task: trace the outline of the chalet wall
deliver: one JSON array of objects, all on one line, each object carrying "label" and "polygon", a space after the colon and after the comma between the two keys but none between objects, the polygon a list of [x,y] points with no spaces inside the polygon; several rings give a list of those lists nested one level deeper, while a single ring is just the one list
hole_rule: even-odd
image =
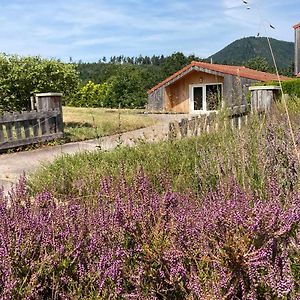
[{"label": "chalet wall", "polygon": [[248,87],[258,81],[225,74],[221,76],[195,70],[188,73],[184,76],[171,84],[160,88],[148,95],[148,111],[163,111],[185,113],[189,113],[190,108],[189,93],[189,86],[192,84],[198,84],[221,83],[223,84],[223,100],[226,106],[231,107],[247,104]]},{"label": "chalet wall", "polygon": [[150,111],[163,111],[164,109],[164,103],[165,89],[166,88],[162,87],[149,94],[148,97],[148,104],[147,109]]},{"label": "chalet wall", "polygon": [[300,74],[300,27],[299,27],[295,29],[295,74],[296,76],[299,72]]},{"label": "chalet wall", "polygon": [[166,87],[166,94],[165,109],[168,111],[185,113],[189,113],[189,86],[192,84],[220,83],[224,83],[223,77],[202,72],[193,71],[188,74],[182,78],[170,85]]},{"label": "chalet wall", "polygon": [[249,86],[258,81],[231,75],[225,75],[224,78],[223,95],[223,99],[226,105],[226,106],[231,107],[236,106],[243,105],[247,104],[247,97],[249,90]]}]

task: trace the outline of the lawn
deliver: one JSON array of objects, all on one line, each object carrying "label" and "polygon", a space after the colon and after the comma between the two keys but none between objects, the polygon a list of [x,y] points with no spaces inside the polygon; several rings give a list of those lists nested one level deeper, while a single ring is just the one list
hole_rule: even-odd
[{"label": "lawn", "polygon": [[144,114],[142,110],[119,109],[91,108],[63,107],[63,115],[65,126],[65,139],[68,141],[77,141],[98,138],[104,136],[116,134],[141,128],[154,125],[155,121],[151,118]]}]

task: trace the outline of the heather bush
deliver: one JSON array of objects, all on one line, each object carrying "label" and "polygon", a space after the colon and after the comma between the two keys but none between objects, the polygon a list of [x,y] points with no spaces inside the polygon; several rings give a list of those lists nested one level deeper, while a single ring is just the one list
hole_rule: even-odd
[{"label": "heather bush", "polygon": [[171,177],[162,174],[155,186],[141,170],[128,183],[123,170],[116,181],[111,177],[103,178],[98,186],[97,195],[91,205],[87,205],[78,198],[70,197],[61,201],[46,190],[33,197],[27,192],[24,178],[8,197],[0,195],[0,299],[295,299],[299,296],[300,204],[299,190],[289,193],[282,202],[281,185],[270,179],[263,199],[244,189],[233,179],[217,185],[216,189],[204,195],[173,192]]}]

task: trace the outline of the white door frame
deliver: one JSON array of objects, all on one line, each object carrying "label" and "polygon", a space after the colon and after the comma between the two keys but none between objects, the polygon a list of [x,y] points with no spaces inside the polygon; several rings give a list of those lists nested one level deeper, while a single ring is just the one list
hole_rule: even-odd
[{"label": "white door frame", "polygon": [[[217,110],[207,110],[206,90],[206,86],[209,85],[221,85],[221,95],[223,95],[223,84],[221,83],[206,83],[204,84],[190,84],[189,87],[189,107],[190,113],[201,113],[214,112]],[[201,110],[194,110],[194,95],[193,91],[195,87],[202,87],[203,91],[203,109]],[[223,107],[223,100],[221,97],[221,107]]]}]

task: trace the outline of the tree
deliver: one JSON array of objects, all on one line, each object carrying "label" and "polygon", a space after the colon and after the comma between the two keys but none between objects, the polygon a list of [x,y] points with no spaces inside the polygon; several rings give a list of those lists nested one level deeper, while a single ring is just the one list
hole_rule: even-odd
[{"label": "tree", "polygon": [[106,103],[108,107],[122,107],[133,108],[144,107],[147,98],[144,79],[145,77],[144,71],[135,67],[131,65],[121,65],[115,75],[111,76],[107,83],[109,85],[108,96]]},{"label": "tree", "polygon": [[91,81],[88,81],[87,84],[80,88],[76,94],[74,94],[74,96],[70,98],[67,104],[71,106],[88,107],[102,107],[107,106],[108,103],[107,103],[109,87],[107,83],[100,84],[96,84]]},{"label": "tree", "polygon": [[179,52],[177,52],[166,58],[165,59],[162,65],[162,69],[164,76],[165,77],[169,76],[174,73],[176,72],[185,66],[189,63],[187,58],[183,53]]},{"label": "tree", "polygon": [[251,59],[246,62],[245,66],[252,69],[265,72],[270,72],[271,70],[271,68],[268,62],[265,57],[259,57],[259,56]]},{"label": "tree", "polygon": [[0,110],[6,110],[10,111],[17,110],[26,110],[30,109],[30,97],[33,93],[44,92],[62,92],[66,98],[75,92],[76,92],[79,84],[79,76],[74,65],[75,64],[66,64],[53,59],[49,60],[36,56],[37,57],[27,57],[13,56],[2,54],[0,57]]}]

